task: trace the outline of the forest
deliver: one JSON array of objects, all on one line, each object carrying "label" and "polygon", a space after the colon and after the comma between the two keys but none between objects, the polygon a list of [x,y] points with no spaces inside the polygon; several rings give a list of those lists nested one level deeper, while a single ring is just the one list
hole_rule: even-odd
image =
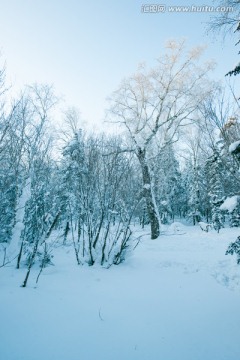
[{"label": "forest", "polygon": [[0,180],[1,193],[0,210],[1,215],[0,234],[3,258],[1,266],[13,261],[17,268],[26,266],[27,272],[22,286],[26,286],[32,266],[37,262],[41,270],[53,261],[55,244],[63,246],[72,243],[77,264],[100,264],[105,267],[121,263],[125,258],[125,253],[137,245],[131,225],[150,226],[151,238],[161,242],[161,226],[176,221],[184,221],[207,231],[211,228],[218,232],[226,226],[239,227],[240,223],[239,171],[240,159],[240,140],[239,103],[232,87],[230,92],[209,77],[214,63],[201,63],[202,48],[187,49],[185,41],[169,41],[163,54],[157,61],[155,67],[149,69],[144,65],[128,79],[123,80],[109,99],[106,121],[119,127],[119,134],[90,133],[81,127],[81,118],[76,108],[67,108],[61,127],[56,128],[54,114],[59,102],[51,86],[38,84],[26,87],[18,98],[8,101],[8,90],[5,85],[5,68],[1,69]]}]

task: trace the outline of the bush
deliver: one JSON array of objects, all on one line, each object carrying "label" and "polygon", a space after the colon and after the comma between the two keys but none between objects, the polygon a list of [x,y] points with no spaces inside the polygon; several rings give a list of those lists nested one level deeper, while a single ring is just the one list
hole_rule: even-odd
[{"label": "bush", "polygon": [[233,255],[236,254],[237,256],[237,264],[240,264],[240,236],[238,236],[237,240],[234,242],[230,243],[226,252],[226,255],[231,254],[229,255]]}]

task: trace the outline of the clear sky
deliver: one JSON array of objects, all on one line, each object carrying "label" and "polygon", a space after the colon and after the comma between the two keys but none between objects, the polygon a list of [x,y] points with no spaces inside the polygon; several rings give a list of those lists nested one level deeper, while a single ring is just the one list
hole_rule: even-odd
[{"label": "clear sky", "polygon": [[[223,43],[221,37],[213,38],[206,35],[206,22],[210,19],[211,13],[171,13],[167,11],[163,13],[144,13],[140,10],[143,4],[153,4],[142,0],[98,0],[87,1],[77,0],[0,0],[0,48],[7,65],[7,71],[8,77],[17,89],[34,82],[54,84],[57,94],[63,95],[66,102],[65,106],[75,106],[80,109],[83,119],[100,127],[107,104],[105,100],[117,87],[122,78],[133,73],[140,62],[152,63],[160,54],[167,39],[172,38],[186,37],[191,45],[207,44],[206,57],[217,61],[218,65],[214,75],[216,79],[224,78],[224,74],[236,64],[238,59],[237,50],[234,46],[234,40]],[[212,6],[211,0],[204,1],[194,0],[171,0],[165,1],[153,2],[154,4]]]}]

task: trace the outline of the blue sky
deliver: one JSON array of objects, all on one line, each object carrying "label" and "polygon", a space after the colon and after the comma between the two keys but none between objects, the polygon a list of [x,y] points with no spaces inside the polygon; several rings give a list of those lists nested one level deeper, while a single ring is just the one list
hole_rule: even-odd
[{"label": "blue sky", "polygon": [[[1,7],[0,16],[0,48],[7,65],[7,75],[17,90],[25,84],[36,82],[54,84],[57,94],[64,96],[66,105],[78,107],[82,113],[83,119],[99,126],[104,116],[104,110],[107,105],[105,100],[115,89],[123,77],[127,76],[134,72],[140,62],[144,61],[150,64],[154,64],[154,60],[161,54],[165,41],[170,38],[186,37],[190,45],[208,44],[208,48],[206,52],[205,58],[215,59],[218,65],[214,75],[216,79],[224,79],[224,75],[238,61],[237,50],[234,46],[234,39],[228,39],[224,44],[220,36],[215,38],[206,35],[206,22],[210,19],[211,13],[162,13],[154,14],[141,12],[141,4],[151,4],[151,1],[127,0],[118,1],[103,0],[99,1],[63,0],[0,0]],[[197,0],[183,1],[170,0],[153,2],[158,4],[175,5],[212,5],[211,0],[206,2]]]}]

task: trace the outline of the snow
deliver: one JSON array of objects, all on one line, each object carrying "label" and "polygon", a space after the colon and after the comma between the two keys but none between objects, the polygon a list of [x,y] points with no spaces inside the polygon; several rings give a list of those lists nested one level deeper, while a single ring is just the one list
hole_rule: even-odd
[{"label": "snow", "polygon": [[236,239],[239,234],[239,228],[221,229],[220,233],[213,231],[209,233],[204,232],[198,227],[187,226],[177,223],[185,233],[172,235],[172,229],[176,224],[165,228],[165,232],[156,240],[150,240],[148,227],[145,234],[139,228],[135,227],[135,236],[144,235],[136,249],[123,264],[106,269],[96,266],[76,266],[72,247],[60,248],[55,249],[55,266],[46,267],[41,276],[37,288],[35,282],[39,269],[33,269],[29,281],[29,286],[24,289],[20,287],[26,272],[24,268],[16,270],[14,264],[0,269],[0,281],[1,291],[0,302],[1,316],[0,339],[0,360],[7,360],[96,360],[216,360],[240,360],[239,326],[240,310],[240,267],[236,265],[236,259],[232,256],[224,256],[228,244]]},{"label": "snow", "polygon": [[150,184],[146,184],[142,187],[145,189],[150,189],[151,188]]},{"label": "snow", "polygon": [[238,202],[239,196],[236,195],[231,197],[226,198],[226,199],[222,205],[220,207],[221,210],[225,210],[229,212],[229,213],[233,212],[236,207],[238,204]]},{"label": "snow", "polygon": [[178,222],[174,222],[169,226],[168,231],[172,234],[176,234],[180,232],[183,232],[185,227],[182,223]]},{"label": "snow", "polygon": [[229,152],[232,153],[235,151],[240,144],[240,139],[239,141],[233,142],[229,147]]},{"label": "snow", "polygon": [[211,224],[210,224],[203,222],[198,222],[198,224],[203,231],[209,231],[210,228],[211,230]]}]

